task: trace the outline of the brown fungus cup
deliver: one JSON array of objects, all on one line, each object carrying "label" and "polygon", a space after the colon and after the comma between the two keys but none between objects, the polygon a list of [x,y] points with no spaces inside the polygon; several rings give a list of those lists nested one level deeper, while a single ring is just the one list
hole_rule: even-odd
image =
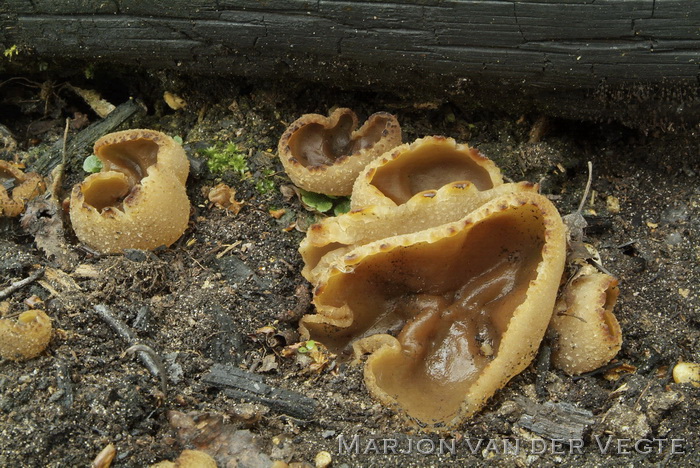
[{"label": "brown fungus cup", "polygon": [[128,248],[151,249],[164,245],[169,246],[183,234],[187,226],[190,207],[185,185],[189,170],[189,163],[182,147],[170,137],[154,130],[138,129],[108,134],[95,142],[94,151],[103,164],[101,172],[88,176],[84,181],[73,188],[70,205],[70,216],[73,228],[80,241],[98,251],[105,253],[116,253]]},{"label": "brown fungus cup", "polygon": [[374,113],[358,130],[358,118],[352,110],[345,108],[338,108],[327,117],[317,114],[305,114],[290,125],[280,139],[278,149],[279,156],[287,174],[296,185],[305,190],[325,194],[342,196],[351,194],[354,181],[367,164],[380,155],[401,143],[401,131],[399,123],[393,115],[383,112]]},{"label": "brown fungus cup", "polygon": [[25,209],[27,201],[41,194],[45,189],[45,185],[41,175],[34,173],[25,173],[8,161],[0,160],[0,216],[13,217],[20,215]]},{"label": "brown fungus cup", "polygon": [[454,139],[441,136],[429,136],[395,148],[368,164],[356,179],[352,193],[352,208],[356,209],[375,205],[398,206],[407,203],[424,192],[437,190],[450,183],[462,182],[471,184],[479,191],[489,190],[503,183],[500,171],[496,165],[474,148],[464,144],[458,144]]},{"label": "brown fungus cup", "polygon": [[379,400],[432,429],[453,427],[482,407],[489,398],[530,363],[536,352],[550,320],[566,257],[565,229],[557,210],[545,197],[529,192],[516,192],[491,200],[460,220],[418,232],[375,241],[355,248],[331,264],[316,286],[314,300],[318,314],[304,316],[300,324],[303,334],[323,343],[335,352],[371,353],[365,367],[365,381],[371,393]]},{"label": "brown fungus cup", "polygon": [[0,319],[0,357],[7,359],[18,361],[26,360],[36,357],[44,351],[50,342],[52,331],[51,319],[41,310],[34,309],[23,312],[19,315],[16,321],[8,319]]}]

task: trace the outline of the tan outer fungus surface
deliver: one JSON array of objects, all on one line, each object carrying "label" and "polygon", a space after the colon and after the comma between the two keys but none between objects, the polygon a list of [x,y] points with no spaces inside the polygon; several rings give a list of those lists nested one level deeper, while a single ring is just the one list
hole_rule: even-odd
[{"label": "tan outer fungus surface", "polygon": [[34,358],[44,351],[50,341],[52,330],[51,320],[43,311],[36,309],[31,309],[20,314],[16,321],[8,319],[4,319],[0,320],[0,356],[6,359],[18,361]]},{"label": "tan outer fungus surface", "polygon": [[622,342],[622,335],[620,326],[612,311],[619,295],[618,282],[614,277],[599,272],[591,266],[586,266],[565,286],[556,304],[550,325],[550,329],[554,337],[554,343],[552,351],[552,361],[555,366],[572,375],[576,375],[594,370],[608,363],[619,352]]},{"label": "tan outer fungus surface", "polygon": [[401,143],[401,131],[399,123],[393,115],[383,112],[374,113],[357,131],[358,119],[352,110],[345,108],[338,108],[327,117],[317,114],[308,114],[304,115],[291,124],[279,140],[278,153],[285,170],[293,182],[304,190],[331,195],[350,195],[355,180],[362,169],[371,161]]},{"label": "tan outer fungus surface", "polygon": [[417,140],[410,144],[404,144],[384,154],[367,165],[357,178],[353,187],[351,205],[353,209],[376,205],[399,206],[426,191],[435,191],[448,184],[459,182],[469,182],[482,192],[504,183],[500,171],[496,165],[477,150],[465,144],[459,144],[453,139],[440,136],[429,136]]},{"label": "tan outer fungus surface", "polygon": [[301,332],[337,352],[347,351],[352,344],[356,352],[372,352],[365,367],[365,381],[371,393],[382,402],[433,428],[440,426],[452,427],[479,409],[493,393],[526,367],[534,357],[551,316],[565,260],[565,230],[559,214],[546,197],[522,191],[494,199],[458,221],[415,233],[380,240],[355,248],[332,264],[315,289],[314,300],[318,313],[301,318]]},{"label": "tan outer fungus surface", "polygon": [[73,228],[81,242],[102,253],[116,253],[128,248],[151,249],[164,245],[168,246],[177,240],[184,232],[188,224],[190,206],[186,191],[185,184],[189,170],[189,163],[181,146],[167,135],[153,130],[138,129],[112,133],[101,138],[95,143],[94,152],[104,165],[102,171],[91,175],[73,188],[70,205],[70,215]]},{"label": "tan outer fungus surface", "polygon": [[39,174],[33,173],[25,173],[8,161],[0,160],[0,216],[13,217],[20,215],[25,209],[27,201],[35,197],[44,192],[46,187],[42,178]]},{"label": "tan outer fungus surface", "polygon": [[150,465],[150,468],[217,468],[217,463],[211,456],[204,452],[199,450],[183,450],[179,457],[174,462],[170,461],[162,461],[152,465]]},{"label": "tan outer fungus surface", "polygon": [[443,224],[456,221],[490,200],[509,193],[518,192],[537,192],[537,186],[527,182],[500,185],[488,190],[480,191],[470,182],[459,182],[446,185],[435,191],[431,190],[423,192],[423,196],[413,198],[408,202],[397,207],[385,206],[373,206],[357,210],[341,215],[324,219],[319,223],[310,227],[305,238],[301,243],[299,250],[305,263],[302,274],[306,279],[315,284],[318,278],[336,259],[355,247],[377,240],[419,231]]}]

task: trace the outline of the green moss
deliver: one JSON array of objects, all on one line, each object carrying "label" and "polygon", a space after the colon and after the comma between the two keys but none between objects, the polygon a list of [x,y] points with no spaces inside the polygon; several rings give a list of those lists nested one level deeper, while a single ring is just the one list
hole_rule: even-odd
[{"label": "green moss", "polygon": [[206,157],[208,167],[212,173],[221,173],[230,170],[238,173],[241,177],[245,176],[248,171],[246,156],[238,147],[235,143],[224,144],[220,142],[199,152]]},{"label": "green moss", "polygon": [[5,49],[3,55],[10,60],[15,56],[19,54],[19,50],[17,45],[15,44],[10,47]]}]

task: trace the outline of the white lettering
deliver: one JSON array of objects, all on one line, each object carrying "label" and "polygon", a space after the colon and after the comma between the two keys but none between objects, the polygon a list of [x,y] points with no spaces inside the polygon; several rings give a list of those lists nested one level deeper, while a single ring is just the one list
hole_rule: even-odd
[{"label": "white lettering", "polygon": [[483,441],[483,439],[478,439],[477,438],[478,442],[476,446],[472,446],[471,441],[468,437],[466,441],[468,447],[471,453],[471,454],[475,454],[479,451]]},{"label": "white lettering", "polygon": [[610,445],[612,442],[612,436],[610,435],[607,436],[607,440],[604,447],[601,443],[600,437],[597,435],[595,435],[594,438],[601,454],[607,454],[610,449]]},{"label": "white lettering", "polygon": [[583,439],[570,439],[570,447],[569,454],[575,454],[573,453],[582,454],[582,450],[584,443]]},{"label": "white lettering", "polygon": [[507,439],[505,439],[503,445],[503,453],[506,454],[518,455],[519,454],[520,446],[520,440],[516,438],[514,442]]},{"label": "white lettering", "polygon": [[[456,454],[456,450],[455,439],[449,439],[451,440],[440,439],[439,452],[440,454],[451,453],[449,454],[454,455]],[[448,444],[449,441],[449,445]]]},{"label": "white lettering", "polygon": [[531,441],[531,448],[530,452],[533,454],[544,454],[546,450],[546,442],[542,439],[534,439],[532,440]]},{"label": "white lettering", "polygon": [[362,453],[367,454],[371,452],[376,454],[380,453],[375,439],[372,438],[368,439],[368,440]]},{"label": "white lettering", "polygon": [[383,445],[383,453],[386,454],[390,453],[392,454],[396,454],[397,440],[395,439],[382,439]]},{"label": "white lettering", "polygon": [[354,453],[359,454],[359,435],[354,435],[349,445],[345,442],[345,438],[342,434],[338,436],[338,454],[348,453],[352,453],[354,449]]},{"label": "white lettering", "polygon": [[686,441],[683,439],[671,439],[671,453],[672,455],[679,454],[684,454],[686,453],[682,444]]}]

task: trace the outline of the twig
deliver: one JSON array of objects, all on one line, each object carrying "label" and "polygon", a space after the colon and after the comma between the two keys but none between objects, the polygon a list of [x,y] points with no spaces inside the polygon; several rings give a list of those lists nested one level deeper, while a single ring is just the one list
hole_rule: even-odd
[{"label": "twig", "polygon": [[[137,344],[138,340],[134,333],[131,331],[125,323],[113,315],[107,306],[102,304],[94,305],[95,312],[123,339],[130,345],[134,345]],[[162,375],[160,371],[163,367],[161,363],[160,367],[147,352],[142,351],[138,351],[138,356],[141,361],[149,370],[154,376],[164,376],[164,372]]]},{"label": "twig", "polygon": [[45,269],[41,268],[36,271],[26,278],[13,283],[9,286],[0,292],[0,300],[5,299],[13,293],[23,287],[33,282],[39,278],[44,274],[44,270]]},{"label": "twig", "polygon": [[165,368],[162,361],[157,353],[150,347],[146,345],[142,344],[136,344],[127,349],[125,352],[133,355],[135,352],[146,353],[152,359],[158,368],[159,376],[160,374],[161,389],[164,395],[166,393],[167,387]]}]

